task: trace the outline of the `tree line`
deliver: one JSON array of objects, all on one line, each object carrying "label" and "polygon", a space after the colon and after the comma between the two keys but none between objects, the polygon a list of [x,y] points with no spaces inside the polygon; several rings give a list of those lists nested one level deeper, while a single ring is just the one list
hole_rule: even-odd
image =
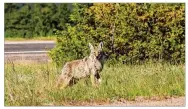
[{"label": "tree line", "polygon": [[6,3],[5,6],[5,37],[18,37],[29,38],[41,36],[50,36],[54,35],[56,30],[63,30],[65,26],[64,27],[65,23],[69,22],[69,16],[71,9],[71,4],[67,4],[43,3],[29,3],[31,4],[23,3]]}]

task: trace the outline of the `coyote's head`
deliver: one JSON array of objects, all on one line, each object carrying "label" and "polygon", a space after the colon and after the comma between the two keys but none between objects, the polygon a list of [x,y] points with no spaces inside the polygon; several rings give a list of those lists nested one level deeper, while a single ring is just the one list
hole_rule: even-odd
[{"label": "coyote's head", "polygon": [[96,57],[99,61],[101,57],[102,57],[103,53],[102,49],[103,45],[103,44],[101,41],[98,46],[99,47],[94,47],[90,42],[89,45],[90,49],[91,53],[90,51],[90,56],[93,56]]}]

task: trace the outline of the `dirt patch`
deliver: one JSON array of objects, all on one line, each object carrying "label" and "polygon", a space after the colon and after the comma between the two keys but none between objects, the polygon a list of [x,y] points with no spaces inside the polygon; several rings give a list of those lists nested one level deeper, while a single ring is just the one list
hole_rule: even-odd
[{"label": "dirt patch", "polygon": [[141,99],[137,101],[138,100],[134,101],[126,101],[128,100],[118,101],[111,104],[103,105],[104,106],[185,106],[185,97],[176,97],[178,98],[170,97],[172,98],[161,99],[163,100],[157,99],[143,100]]},{"label": "dirt patch", "polygon": [[72,102],[74,101],[68,102],[63,102],[62,104],[65,106],[178,106],[182,107],[185,106],[185,97],[162,97],[164,98],[157,97],[153,97],[149,99],[147,99],[142,97],[138,97],[133,101],[129,101],[124,99],[120,99],[115,101],[108,101],[110,100],[104,101],[99,101],[91,102],[93,101],[87,102],[80,102],[82,101],[76,102]]}]

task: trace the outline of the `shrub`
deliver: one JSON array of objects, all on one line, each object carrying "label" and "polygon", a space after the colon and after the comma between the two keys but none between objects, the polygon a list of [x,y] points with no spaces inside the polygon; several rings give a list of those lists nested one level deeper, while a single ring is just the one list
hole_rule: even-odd
[{"label": "shrub", "polygon": [[104,44],[104,50],[108,55],[110,59],[130,63],[136,63],[145,61],[150,60],[165,61],[169,61],[174,63],[179,62],[183,62],[184,64],[185,58],[185,4],[170,4],[162,3],[164,4],[133,3],[119,4],[109,3],[97,4],[99,3],[91,5],[85,4],[74,4],[73,10],[70,19],[71,23],[66,25],[66,29],[62,31],[57,32],[58,39],[57,43],[57,47],[51,51],[50,55],[54,61],[60,65],[60,63],[70,60],[80,58],[87,55],[88,51],[87,49],[88,42],[93,42],[91,43],[96,44],[103,40]]}]

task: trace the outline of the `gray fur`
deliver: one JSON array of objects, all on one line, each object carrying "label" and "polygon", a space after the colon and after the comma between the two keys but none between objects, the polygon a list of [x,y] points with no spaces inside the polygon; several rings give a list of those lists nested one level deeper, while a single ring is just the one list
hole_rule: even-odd
[{"label": "gray fur", "polygon": [[100,43],[98,47],[95,49],[91,43],[89,43],[89,47],[91,52],[90,53],[89,57],[86,57],[82,59],[78,60],[74,60],[70,62],[67,62],[64,66],[62,70],[62,72],[57,82],[57,87],[61,87],[61,89],[65,88],[69,84],[72,79],[79,79],[84,78],[89,76],[91,77],[91,81],[93,86],[98,86],[98,85],[101,81],[99,72],[103,69],[102,65],[100,61],[97,57],[99,55],[102,50],[102,43]]}]

